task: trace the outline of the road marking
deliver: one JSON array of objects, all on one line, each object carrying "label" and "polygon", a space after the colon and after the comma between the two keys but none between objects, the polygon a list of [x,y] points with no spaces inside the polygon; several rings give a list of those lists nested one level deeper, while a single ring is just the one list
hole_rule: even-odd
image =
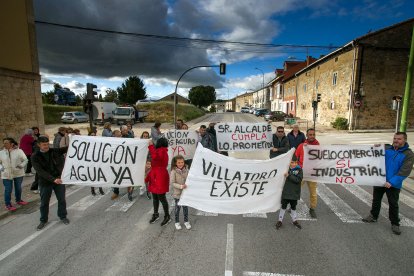
[{"label": "road marking", "polygon": [[316,218],[312,218],[309,213],[309,209],[305,202],[304,202],[302,198],[298,201],[298,203],[296,208],[297,214],[297,218],[298,220],[307,221],[314,221],[318,220]]},{"label": "road marking", "polygon": [[134,201],[129,201],[128,196],[128,194],[125,194],[123,197],[116,201],[109,207],[105,210],[106,212],[109,211],[118,211],[127,212],[132,205],[136,202],[136,197],[132,200]]},{"label": "road marking", "polygon": [[226,250],[225,269],[225,276],[231,276],[233,275],[232,270],[233,272],[233,253],[234,247],[233,228],[233,224],[227,224],[227,239]]},{"label": "road marking", "polygon": [[[371,207],[372,201],[372,195],[360,187],[356,185],[344,185],[343,187],[357,197],[367,205]],[[401,226],[414,227],[414,221],[411,220],[400,213],[399,215],[400,219],[400,224]],[[382,217],[387,218],[388,210],[389,210],[389,206],[383,202],[381,203],[381,207],[384,211],[380,213]],[[384,196],[386,196],[385,193]]]},{"label": "road marking", "polygon": [[207,212],[203,211],[197,210],[196,215],[199,216],[218,216],[218,213]]},{"label": "road marking", "polygon": [[412,208],[414,208],[414,202],[413,198],[410,197],[402,193],[400,193],[399,198],[399,200],[405,204],[406,205]]},{"label": "road marking", "polygon": [[318,183],[318,194],[325,203],[325,204],[329,206],[331,210],[335,213],[342,222],[349,223],[362,223],[362,217],[345,202],[340,198],[330,189],[326,185],[322,183]]},{"label": "road marking", "polygon": [[242,215],[244,216],[242,217],[255,218],[267,218],[267,214],[265,213],[247,213]]},{"label": "road marking", "polygon": [[243,272],[243,276],[302,276],[304,275],[290,274],[284,274],[274,273],[258,272]]},{"label": "road marking", "polygon": [[39,231],[37,231],[23,240],[19,243],[9,249],[0,255],[0,261],[4,260],[7,257],[15,252],[28,243],[50,228],[58,222],[56,221],[52,221],[54,222],[51,222],[43,229]]},{"label": "road marking", "polygon": [[69,210],[80,211],[84,211],[89,207],[96,203],[98,201],[106,195],[100,195],[92,196],[94,195],[89,195],[76,202],[68,208]]}]

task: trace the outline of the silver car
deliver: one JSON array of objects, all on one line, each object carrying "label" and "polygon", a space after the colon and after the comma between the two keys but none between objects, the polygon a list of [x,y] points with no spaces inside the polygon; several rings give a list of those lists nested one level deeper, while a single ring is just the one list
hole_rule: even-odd
[{"label": "silver car", "polygon": [[87,122],[89,119],[87,114],[82,112],[74,111],[76,112],[64,112],[63,116],[61,118],[61,122],[64,123],[74,123]]}]

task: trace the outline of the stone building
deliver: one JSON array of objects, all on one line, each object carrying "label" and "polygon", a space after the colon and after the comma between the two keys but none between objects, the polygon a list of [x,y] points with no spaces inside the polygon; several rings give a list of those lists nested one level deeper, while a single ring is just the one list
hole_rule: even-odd
[{"label": "stone building", "polygon": [[241,108],[246,106],[250,107],[253,106],[253,92],[246,92],[242,94],[241,94],[236,97],[236,107],[235,111],[237,112],[241,112]]},{"label": "stone building", "polygon": [[236,111],[236,97],[225,101],[225,110],[228,111]]},{"label": "stone building", "polygon": [[44,122],[37,49],[33,8],[33,4],[31,0],[23,0],[19,1],[0,1],[0,35],[1,39],[0,48],[0,100],[1,104],[0,113],[0,146],[4,137],[12,137],[19,140],[25,129],[37,126],[40,128],[41,133],[44,133]]},{"label": "stone building", "polygon": [[[297,110],[296,116],[313,121],[312,101],[316,99],[317,94],[321,94],[321,101],[318,105],[317,121],[324,125],[329,125],[338,117],[343,117],[349,120],[349,129],[391,129],[395,127],[396,111],[391,109],[392,97],[399,95],[403,96],[407,72],[409,51],[413,31],[414,19],[402,22],[357,38],[338,49],[319,59],[303,69],[297,72],[291,80],[285,83],[285,101],[291,100],[296,92],[297,101],[296,106]],[[409,127],[414,127],[414,110],[411,98],[411,109],[407,119]]]}]

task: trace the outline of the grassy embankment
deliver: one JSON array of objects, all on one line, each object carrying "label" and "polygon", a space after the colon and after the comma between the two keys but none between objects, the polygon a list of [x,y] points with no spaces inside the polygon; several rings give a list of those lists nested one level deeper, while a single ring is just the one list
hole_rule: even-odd
[{"label": "grassy embankment", "polygon": [[[170,102],[156,102],[154,103],[142,104],[138,105],[138,109],[148,111],[149,115],[145,120],[145,122],[152,122],[159,121],[162,123],[169,122],[173,122],[173,104]],[[83,111],[83,108],[80,106],[64,106],[43,104],[43,108],[45,121],[45,124],[56,124],[60,123],[60,119],[64,112],[75,111]],[[199,117],[205,114],[206,112],[190,104],[178,104],[177,109],[177,118],[182,118],[185,122]]]}]

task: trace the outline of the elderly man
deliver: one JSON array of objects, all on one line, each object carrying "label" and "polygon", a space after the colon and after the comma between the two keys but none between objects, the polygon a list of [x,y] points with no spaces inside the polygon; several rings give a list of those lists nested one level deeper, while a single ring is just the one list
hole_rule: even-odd
[{"label": "elderly man", "polygon": [[407,142],[407,134],[404,132],[398,132],[394,134],[392,145],[386,145],[385,150],[386,174],[386,183],[382,186],[377,186],[373,187],[373,196],[372,207],[370,213],[367,217],[362,219],[363,222],[371,223],[377,221],[380,212],[383,195],[386,193],[389,205],[389,218],[391,222],[391,228],[393,233],[397,235],[401,235],[401,231],[399,227],[399,196],[403,181],[410,175],[414,162],[414,155]]},{"label": "elderly man", "polygon": [[69,220],[67,219],[67,215],[65,193],[65,186],[62,184],[61,175],[64,165],[64,155],[67,151],[67,147],[63,148],[49,148],[49,141],[48,137],[40,136],[37,141],[38,142],[39,150],[32,155],[32,163],[38,175],[38,178],[41,201],[40,212],[40,223],[36,229],[40,230],[44,228],[48,220],[49,204],[52,193],[54,190],[58,203],[58,210],[57,212],[59,217],[64,224],[69,224]]},{"label": "elderly man", "polygon": [[299,126],[296,124],[294,125],[293,126],[292,131],[289,132],[287,136],[287,137],[289,141],[290,148],[295,148],[295,149],[302,143],[306,140],[305,134],[299,130]]},{"label": "elderly man", "polygon": [[282,126],[278,126],[275,134],[272,135],[273,146],[270,150],[270,159],[274,158],[282,154],[286,153],[289,149],[289,143],[288,139],[285,134],[284,127]]}]

